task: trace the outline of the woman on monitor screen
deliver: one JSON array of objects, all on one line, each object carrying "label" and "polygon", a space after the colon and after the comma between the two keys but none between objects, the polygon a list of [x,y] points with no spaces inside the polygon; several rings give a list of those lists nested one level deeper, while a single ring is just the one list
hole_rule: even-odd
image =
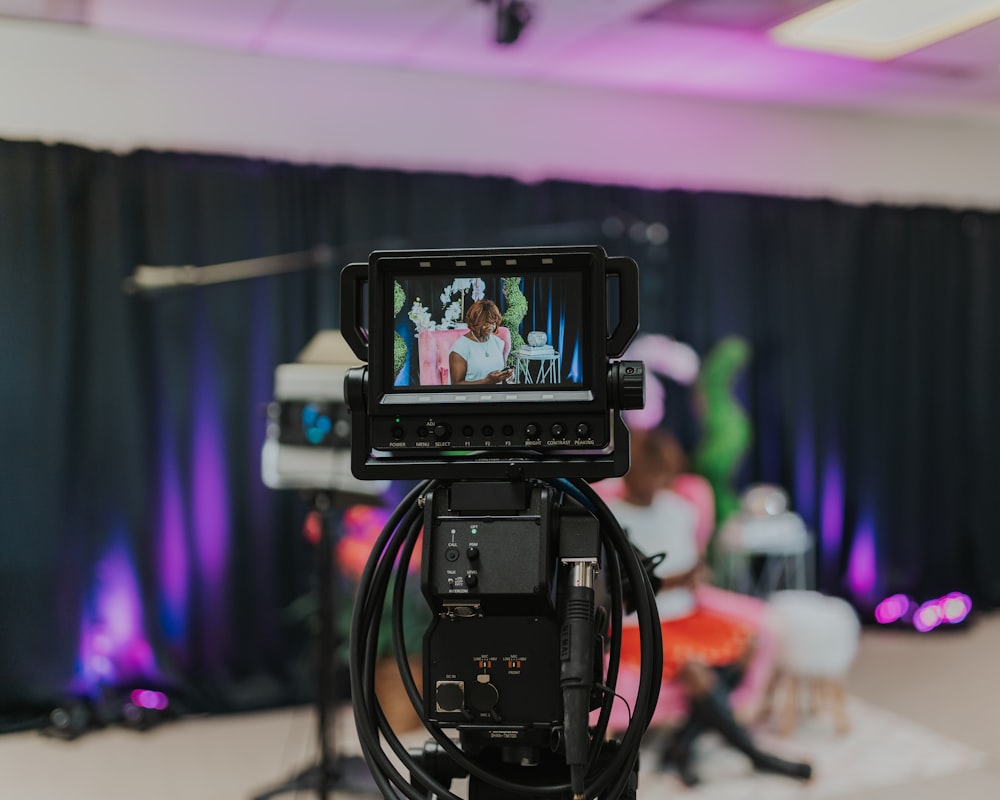
[{"label": "woman on monitor screen", "polygon": [[449,353],[449,371],[452,384],[496,384],[505,382],[513,375],[513,370],[505,368],[504,341],[495,334],[503,318],[496,304],[492,300],[483,299],[471,304],[465,316],[470,330],[456,340]]}]

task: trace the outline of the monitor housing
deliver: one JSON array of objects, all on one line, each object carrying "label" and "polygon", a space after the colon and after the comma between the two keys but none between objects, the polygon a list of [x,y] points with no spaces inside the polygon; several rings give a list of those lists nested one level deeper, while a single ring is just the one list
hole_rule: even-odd
[{"label": "monitor housing", "polygon": [[[609,258],[600,246],[375,252],[366,264],[349,264],[342,273],[342,332],[354,351],[369,366],[349,372],[344,389],[352,415],[352,465],[358,477],[427,477],[426,466],[435,465],[434,477],[459,477],[469,473],[585,477],[620,474],[627,465],[627,434],[618,412],[641,401],[642,364],[638,362],[614,362],[634,336],[638,322],[638,280],[636,263],[626,258]],[[448,348],[468,331],[465,312],[479,298],[495,302],[511,343],[504,364],[513,372],[508,382],[465,385],[445,383]]]}]

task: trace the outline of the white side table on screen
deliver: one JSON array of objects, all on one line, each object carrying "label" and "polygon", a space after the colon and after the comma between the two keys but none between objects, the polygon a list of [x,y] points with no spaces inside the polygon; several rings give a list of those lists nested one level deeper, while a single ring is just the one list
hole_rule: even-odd
[{"label": "white side table on screen", "polygon": [[[515,382],[526,384],[559,383],[560,370],[560,355],[558,351],[553,351],[544,354],[526,353],[522,350],[515,355]],[[531,368],[533,364],[537,364],[537,371],[533,377]]]}]

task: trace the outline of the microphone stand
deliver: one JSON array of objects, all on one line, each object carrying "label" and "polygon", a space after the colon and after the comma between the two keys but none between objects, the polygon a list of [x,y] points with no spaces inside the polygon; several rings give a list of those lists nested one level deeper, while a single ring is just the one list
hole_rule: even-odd
[{"label": "microphone stand", "polygon": [[313,269],[332,267],[335,252],[328,245],[318,245],[309,250],[197,267],[192,265],[172,266],[138,265],[132,275],[123,280],[122,289],[127,294],[154,293],[169,289],[197,287]]}]

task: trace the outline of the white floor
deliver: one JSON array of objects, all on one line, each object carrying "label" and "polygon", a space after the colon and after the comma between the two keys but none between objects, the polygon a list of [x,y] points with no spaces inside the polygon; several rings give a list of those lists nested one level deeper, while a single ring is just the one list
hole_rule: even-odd
[{"label": "white floor", "polygon": [[[246,800],[278,784],[316,757],[315,720],[308,707],[262,713],[187,719],[141,733],[115,728],[90,733],[71,743],[50,739],[33,732],[0,736],[0,800],[118,800],[122,798],[146,800]],[[866,630],[857,662],[848,686],[857,703],[902,730],[924,736],[924,744],[936,741],[949,773],[935,777],[916,775],[902,782],[840,793],[826,780],[808,788],[782,782],[780,797],[820,798],[834,796],[848,800],[995,800],[1000,796],[1000,614],[979,619],[966,630],[925,635]],[[695,800],[777,798],[775,779],[749,778],[723,789],[706,769],[704,789],[688,791],[658,775],[640,785],[640,797],[657,798],[674,794]],[[359,753],[347,712],[334,728],[339,753]],[[837,770],[850,770],[854,764],[849,749],[839,757]],[[871,746],[856,758],[872,762]],[[315,793],[301,792],[283,797],[315,797]]]}]

